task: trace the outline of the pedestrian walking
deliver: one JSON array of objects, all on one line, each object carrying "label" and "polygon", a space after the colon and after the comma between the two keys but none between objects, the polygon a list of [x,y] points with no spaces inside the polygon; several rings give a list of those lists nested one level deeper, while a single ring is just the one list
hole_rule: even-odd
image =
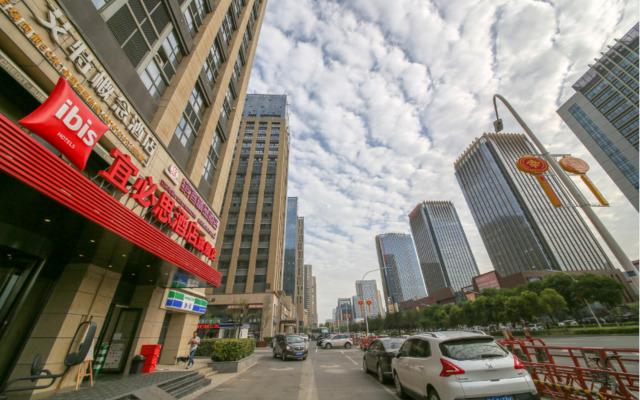
[{"label": "pedestrian walking", "polygon": [[193,337],[189,340],[190,348],[190,356],[186,368],[187,370],[190,366],[194,365],[194,357],[197,349],[200,342],[200,338],[197,335],[197,331],[193,331]]}]

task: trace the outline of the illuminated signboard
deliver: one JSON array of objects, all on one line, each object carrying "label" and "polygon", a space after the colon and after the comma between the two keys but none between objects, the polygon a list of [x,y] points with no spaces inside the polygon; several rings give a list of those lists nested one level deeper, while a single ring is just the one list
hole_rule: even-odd
[{"label": "illuminated signboard", "polygon": [[165,308],[175,309],[203,314],[206,312],[207,306],[207,301],[178,291],[169,290],[167,298],[165,302]]},{"label": "illuminated signboard", "polygon": [[486,273],[473,278],[473,280],[480,291],[487,288],[500,288],[499,280],[495,271],[490,272]]}]

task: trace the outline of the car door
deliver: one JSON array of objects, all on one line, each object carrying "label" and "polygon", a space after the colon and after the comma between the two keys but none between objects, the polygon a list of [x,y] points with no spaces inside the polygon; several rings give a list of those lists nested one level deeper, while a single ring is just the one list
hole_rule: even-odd
[{"label": "car door", "polygon": [[411,382],[412,376],[411,368],[412,362],[411,351],[414,344],[414,340],[407,340],[400,349],[396,358],[395,367],[395,371],[400,382],[405,389],[411,390]]},{"label": "car door", "polygon": [[366,365],[368,369],[373,369],[375,364],[375,355],[376,347],[378,346],[379,342],[380,341],[374,340],[370,345],[365,352],[364,356]]},{"label": "car door", "polygon": [[437,376],[440,372],[434,370],[432,353],[430,343],[427,339],[418,339],[412,348],[412,353],[414,357],[415,379],[415,392],[426,398],[427,395],[426,390],[428,381],[433,375]]}]

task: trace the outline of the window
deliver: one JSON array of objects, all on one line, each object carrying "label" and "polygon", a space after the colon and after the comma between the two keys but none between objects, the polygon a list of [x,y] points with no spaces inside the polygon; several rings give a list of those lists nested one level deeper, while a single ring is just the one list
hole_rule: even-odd
[{"label": "window", "polygon": [[219,157],[222,140],[221,136],[218,130],[216,130],[213,140],[208,153],[203,172],[203,175],[209,184],[212,184],[215,171],[216,167]]},{"label": "window", "polygon": [[202,121],[205,107],[204,103],[204,99],[200,90],[197,86],[193,89],[186,107],[176,129],[175,134],[185,148],[190,152],[195,140],[196,136]]},{"label": "window", "polygon": [[163,78],[155,59],[152,59],[140,76],[143,83],[147,89],[154,100],[159,101],[162,95],[167,88],[167,84]]},{"label": "window", "polygon": [[223,62],[222,53],[217,44],[218,43],[214,43],[208,54],[204,64],[203,69],[208,80],[210,87],[213,88],[214,86],[220,71],[221,65]]},{"label": "window", "polygon": [[[107,21],[107,25],[118,42],[121,48],[134,67],[138,67],[140,63],[153,47],[161,33],[170,22],[169,15],[163,1],[159,0],[147,0],[143,2],[136,0],[130,0],[122,5]],[[93,4],[98,5],[105,2],[97,0]]]},{"label": "window", "polygon": [[189,5],[184,12],[184,16],[192,37],[194,37],[198,31],[199,27],[201,26],[206,15],[203,0],[193,0]]},{"label": "window", "polygon": [[454,360],[481,360],[487,358],[503,358],[507,356],[508,352],[497,344],[493,338],[471,338],[444,342],[440,344],[440,349],[443,355]]},{"label": "window", "polygon": [[174,76],[183,57],[175,33],[171,30],[158,50],[156,55],[149,62],[146,68],[140,73],[140,77],[144,85],[155,100],[158,101],[166,89],[172,78]]}]

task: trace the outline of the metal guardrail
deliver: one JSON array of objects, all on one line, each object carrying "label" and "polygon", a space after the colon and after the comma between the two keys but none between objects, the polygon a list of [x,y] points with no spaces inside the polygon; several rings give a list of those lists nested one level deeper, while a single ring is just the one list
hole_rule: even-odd
[{"label": "metal guardrail", "polygon": [[[525,331],[526,339],[514,338],[508,330],[503,331],[505,339],[498,341],[506,347],[525,364],[535,383],[539,393],[557,399],[638,399],[640,378],[637,372],[639,359],[639,349],[547,346],[540,338],[533,338]],[[635,371],[629,371],[632,365]]]}]

